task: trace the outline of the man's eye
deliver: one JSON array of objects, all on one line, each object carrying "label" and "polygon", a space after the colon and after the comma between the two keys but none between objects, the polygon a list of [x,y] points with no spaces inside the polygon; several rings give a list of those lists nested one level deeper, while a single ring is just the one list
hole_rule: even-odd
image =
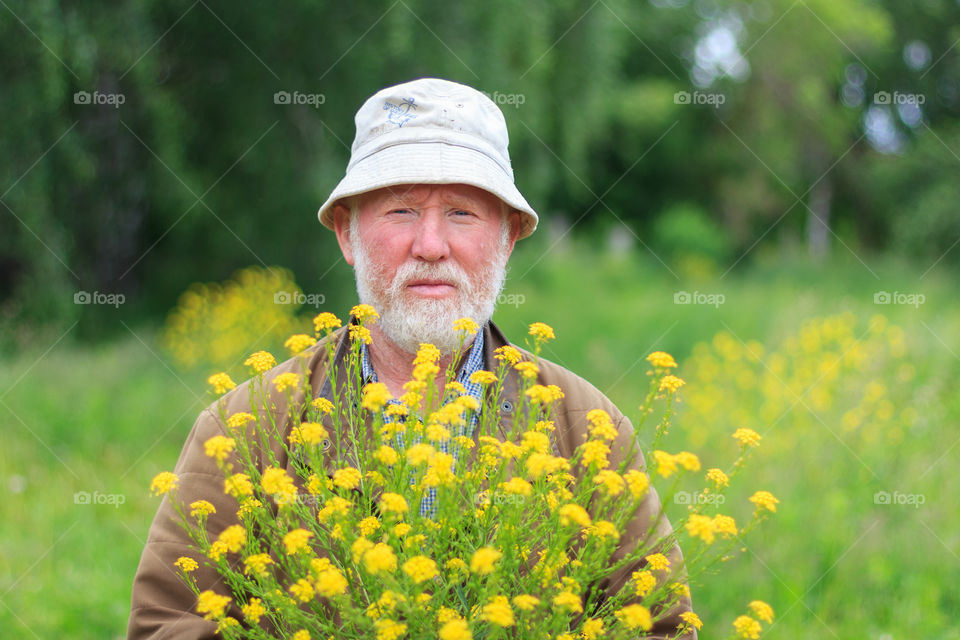
[{"label": "man's eye", "polygon": [[407,209],[395,209],[388,212],[391,213],[396,213],[401,214],[410,213],[411,210]]},{"label": "man's eye", "polygon": [[454,210],[453,213],[456,216],[468,216],[472,215],[472,213],[468,211],[464,210]]}]

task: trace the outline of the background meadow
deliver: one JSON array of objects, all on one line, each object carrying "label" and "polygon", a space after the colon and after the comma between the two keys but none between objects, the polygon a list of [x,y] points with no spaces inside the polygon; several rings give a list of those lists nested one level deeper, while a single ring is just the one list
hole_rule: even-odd
[{"label": "background meadow", "polygon": [[[520,343],[530,322],[546,321],[558,334],[544,355],[587,378],[633,419],[646,390],[647,353],[660,349],[675,355],[687,385],[664,448],[691,450],[708,466],[726,467],[736,456],[733,429],[751,427],[764,437],[729,493],[726,511],[746,521],[752,491],[766,488],[781,500],[778,510],[719,571],[690,586],[705,638],[722,638],[750,599],[769,601],[777,615],[768,638],[959,638],[960,512],[955,508],[960,457],[960,306],[956,294],[960,254],[958,4],[811,0],[498,3],[456,7],[428,0],[336,5],[298,1],[272,13],[254,3],[125,1],[108,11],[52,1],[4,3],[0,13],[1,114],[5,124],[0,155],[0,397],[0,626],[12,637],[123,637],[133,575],[158,501],[147,494],[150,478],[173,465],[196,416],[211,399],[204,380],[219,369],[244,379],[243,358],[260,347],[274,350],[321,309],[343,316],[355,300],[351,272],[314,214],[347,165],[355,108],[379,87],[424,75],[444,76],[486,90],[505,110],[518,185],[541,215],[541,228],[517,246],[494,321]],[[667,506],[675,515],[687,508],[680,496]]]}]

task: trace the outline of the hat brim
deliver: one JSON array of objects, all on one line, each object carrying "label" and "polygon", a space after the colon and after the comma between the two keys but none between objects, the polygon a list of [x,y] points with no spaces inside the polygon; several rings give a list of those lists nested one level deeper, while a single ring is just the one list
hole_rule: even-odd
[{"label": "hat brim", "polygon": [[521,228],[518,239],[529,236],[538,225],[538,216],[517,189],[512,180],[497,163],[485,154],[471,148],[434,141],[430,142],[411,142],[390,146],[360,160],[351,167],[318,211],[319,222],[333,230],[333,205],[340,199],[386,187],[403,184],[466,184],[486,190],[499,198],[521,214]]}]

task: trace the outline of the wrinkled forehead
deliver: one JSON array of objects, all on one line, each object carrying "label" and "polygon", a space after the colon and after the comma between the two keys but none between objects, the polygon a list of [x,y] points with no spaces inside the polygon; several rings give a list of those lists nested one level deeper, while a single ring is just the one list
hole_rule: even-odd
[{"label": "wrinkled forehead", "polygon": [[362,194],[359,201],[362,206],[372,205],[376,207],[401,205],[408,206],[420,206],[430,198],[438,196],[442,203],[449,206],[456,206],[474,209],[488,209],[499,212],[500,200],[496,196],[482,189],[470,185],[458,184],[415,184],[413,185],[397,185],[386,187]]}]

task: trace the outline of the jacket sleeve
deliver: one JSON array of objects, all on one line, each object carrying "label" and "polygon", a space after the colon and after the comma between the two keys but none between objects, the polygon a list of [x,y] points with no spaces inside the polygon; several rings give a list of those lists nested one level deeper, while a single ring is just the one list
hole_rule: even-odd
[{"label": "jacket sleeve", "polygon": [[[131,609],[127,635],[129,639],[142,640],[215,638],[216,623],[206,620],[196,612],[196,597],[188,586],[184,584],[174,563],[181,556],[193,557],[201,566],[191,574],[201,590],[212,589],[221,594],[229,593],[215,570],[205,566],[204,561],[191,547],[191,540],[178,523],[179,518],[171,500],[178,500],[188,514],[190,502],[202,499],[212,502],[217,512],[208,517],[207,528],[211,539],[236,520],[237,501],[224,493],[223,474],[204,452],[203,443],[212,436],[223,434],[223,427],[214,412],[215,405],[201,412],[187,439],[174,471],[179,477],[179,490],[164,496],[151,526],[133,583]],[[237,618],[239,611],[234,603],[229,614]]]},{"label": "jacket sleeve", "polygon": [[[653,543],[672,533],[672,526],[664,513],[657,521],[661,508],[660,499],[651,482],[649,490],[633,517],[626,526],[620,545],[612,558],[613,563],[624,557],[635,544]],[[693,610],[689,595],[682,595],[671,608],[665,611],[655,609],[651,611],[656,620],[649,634],[642,637],[661,640],[674,639],[680,626],[685,624],[680,615]],[[629,419],[623,416],[617,425],[618,436],[611,447],[611,462],[614,467],[623,460],[623,453],[629,450],[630,443],[634,436],[634,431]],[[672,573],[658,582],[658,587],[665,582],[678,582],[687,586],[682,553],[678,544],[674,544],[658,550],[669,558]],[[620,569],[606,579],[602,585],[608,598],[614,595],[631,579],[631,573],[645,569],[645,561],[641,560]],[[626,470],[633,469],[646,472],[643,454],[636,448]],[[693,629],[687,634],[680,636],[680,640],[697,640],[697,630]],[[656,529],[648,538],[647,533],[656,520]]]}]

